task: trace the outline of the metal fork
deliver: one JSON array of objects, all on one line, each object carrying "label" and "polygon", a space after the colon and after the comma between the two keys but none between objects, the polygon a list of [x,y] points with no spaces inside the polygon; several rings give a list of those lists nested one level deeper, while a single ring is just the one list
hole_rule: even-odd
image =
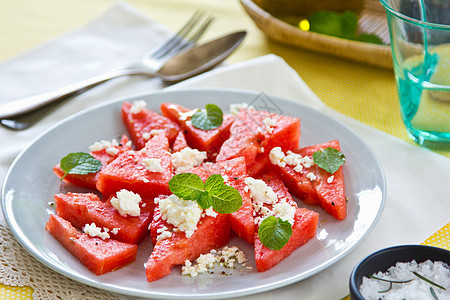
[{"label": "metal fork", "polygon": [[59,88],[53,91],[9,102],[0,106],[0,119],[1,124],[9,129],[22,130],[29,127],[46,115],[65,100],[82,93],[102,83],[118,77],[130,75],[152,75],[161,68],[167,60],[183,50],[186,50],[194,45],[205,32],[214,18],[201,12],[196,12],[182,28],[170,38],[159,46],[151,50],[144,55],[141,60],[128,66],[112,70],[104,74],[97,76]]}]

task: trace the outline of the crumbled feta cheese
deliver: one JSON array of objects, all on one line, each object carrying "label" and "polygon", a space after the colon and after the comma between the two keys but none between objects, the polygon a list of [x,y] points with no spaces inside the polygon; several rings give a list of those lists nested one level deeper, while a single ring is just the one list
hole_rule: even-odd
[{"label": "crumbled feta cheese", "polygon": [[119,232],[120,228],[113,228],[111,231],[112,234],[117,234]]},{"label": "crumbled feta cheese", "polygon": [[296,209],[296,208],[288,203],[287,203],[285,199],[281,199],[279,203],[275,204],[273,207],[273,214],[276,218],[280,218],[284,221],[288,221],[291,225],[291,227],[294,223],[294,217]]},{"label": "crumbled feta cheese", "polygon": [[218,213],[214,211],[212,207],[208,207],[210,208],[205,209],[202,214],[202,217],[206,216],[210,216],[215,218],[218,214]]},{"label": "crumbled feta cheese", "polygon": [[314,174],[311,172],[309,172],[306,176],[310,181],[314,181],[316,178],[315,174]]},{"label": "crumbled feta cheese", "polygon": [[246,255],[239,248],[235,246],[231,247],[225,246],[221,251],[217,251],[213,248],[209,253],[200,255],[196,260],[194,264],[188,260],[185,261],[185,265],[182,267],[182,275],[189,275],[193,277],[197,276],[202,273],[204,273],[209,269],[214,268],[215,263],[219,263],[219,265],[224,266],[228,268],[234,268],[234,265],[236,262],[244,267],[249,270],[253,268],[244,264],[248,261]]},{"label": "crumbled feta cheese", "polygon": [[274,119],[270,118],[265,118],[263,121],[264,125],[265,123],[266,131],[269,133],[273,133],[273,127],[276,126],[276,121]]},{"label": "crumbled feta cheese", "polygon": [[229,105],[229,109],[230,113],[234,115],[238,115],[241,109],[245,109],[247,108],[254,109],[254,107],[250,105],[247,105],[249,104],[244,102],[242,103],[237,103],[231,104]]},{"label": "crumbled feta cheese", "polygon": [[172,154],[172,162],[173,166],[177,172],[183,172],[192,168],[198,166],[207,158],[207,154],[203,151],[199,151],[196,149],[192,149],[188,147],[178,152]]},{"label": "crumbled feta cheese", "polygon": [[165,170],[162,169],[161,163],[161,159],[153,158],[144,158],[142,162],[144,163],[145,167],[148,171],[157,173],[161,173]]},{"label": "crumbled feta cheese", "polygon": [[172,237],[172,232],[166,230],[159,233],[161,234],[158,235],[156,240],[159,241],[163,241],[161,240],[167,239],[171,237]]},{"label": "crumbled feta cheese", "polygon": [[275,147],[270,151],[269,156],[269,158],[272,164],[279,165],[280,167],[284,167],[286,166],[286,162],[282,160],[285,158],[285,155],[282,150],[281,147]]},{"label": "crumbled feta cheese", "polygon": [[128,141],[125,143],[125,147],[130,148],[132,147],[132,143],[130,139],[129,141]]},{"label": "crumbled feta cheese", "polygon": [[251,196],[253,200],[262,204],[272,204],[276,203],[277,199],[277,197],[275,193],[264,181],[259,179],[255,179],[251,177],[246,177],[245,182],[250,190]]},{"label": "crumbled feta cheese", "polygon": [[106,153],[109,155],[114,156],[118,154],[119,153],[119,149],[115,147],[109,147],[107,148],[106,149]]},{"label": "crumbled feta cheese", "polygon": [[105,149],[107,149],[111,147],[115,147],[119,146],[119,144],[116,139],[114,139],[111,141],[101,140],[89,146],[89,150],[92,152],[99,151]]},{"label": "crumbled feta cheese", "polygon": [[161,129],[153,129],[149,132],[144,132],[142,135],[143,139],[148,140],[152,137],[161,133],[165,133],[165,131]]},{"label": "crumbled feta cheese", "polygon": [[[161,214],[162,219],[173,225],[186,234],[186,237],[190,237],[195,232],[203,210],[195,201],[185,200],[179,198],[173,194],[165,198],[158,198],[158,203]],[[155,201],[156,204],[156,198]]]},{"label": "crumbled feta cheese", "polygon": [[227,183],[229,178],[227,175],[221,175],[224,181],[224,183]]},{"label": "crumbled feta cheese", "polygon": [[270,187],[262,180],[246,177],[245,182],[250,190],[252,201],[253,214],[254,218],[255,225],[259,225],[266,217],[270,216],[274,216],[283,220],[290,222],[292,226],[294,223],[294,217],[297,206],[289,204],[285,199],[279,199],[271,187]]},{"label": "crumbled feta cheese", "polygon": [[182,113],[179,114],[179,120],[181,121],[185,121],[189,118],[193,116],[198,110],[199,109],[195,109]]},{"label": "crumbled feta cheese", "polygon": [[135,114],[136,114],[142,111],[146,106],[146,102],[143,100],[136,100],[138,101],[134,101],[130,109],[130,113]]},{"label": "crumbled feta cheese", "polygon": [[110,238],[110,235],[106,232],[109,231],[106,227],[102,233],[102,229],[98,227],[97,227],[95,223],[93,223],[89,224],[91,225],[87,224],[83,227],[83,231],[87,234],[92,237],[98,237],[104,240]]},{"label": "crumbled feta cheese", "polygon": [[327,178],[327,183],[332,183],[334,179],[334,175],[330,176]]},{"label": "crumbled feta cheese", "polygon": [[307,156],[302,157],[300,154],[294,153],[291,151],[287,151],[287,156],[280,147],[276,147],[271,150],[269,157],[272,164],[279,165],[280,167],[284,167],[287,165],[294,166],[294,171],[298,172],[302,172],[303,168],[309,168],[314,165],[314,161],[311,157]]},{"label": "crumbled feta cheese", "polygon": [[145,183],[149,183],[150,182],[147,178],[143,178],[142,181]]},{"label": "crumbled feta cheese", "polygon": [[140,216],[140,209],[139,204],[141,201],[140,195],[124,189],[123,189],[116,193],[116,197],[112,197],[110,201],[113,207],[123,216],[127,215],[134,216]]},{"label": "crumbled feta cheese", "polygon": [[145,140],[149,140],[151,138],[151,134],[149,132],[145,132],[142,134],[142,138]]}]

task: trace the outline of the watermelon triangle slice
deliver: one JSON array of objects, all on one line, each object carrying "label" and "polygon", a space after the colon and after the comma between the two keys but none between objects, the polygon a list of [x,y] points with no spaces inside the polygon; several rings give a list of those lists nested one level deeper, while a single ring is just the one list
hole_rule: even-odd
[{"label": "watermelon triangle slice", "polygon": [[[230,138],[224,142],[216,159],[218,161],[222,161],[241,156],[245,157],[248,170],[252,170],[252,176],[258,173],[264,168],[267,157],[271,149],[277,146],[286,151],[298,148],[300,133],[300,119],[296,118],[272,113],[264,111],[258,111],[250,108],[248,109],[241,109],[230,129]],[[252,168],[257,164],[259,165],[256,169]],[[264,164],[258,164],[261,160]]]},{"label": "watermelon triangle slice", "polygon": [[163,115],[178,123],[183,130],[188,144],[192,147],[201,151],[206,151],[209,159],[214,161],[224,141],[228,139],[229,135],[229,131],[235,117],[233,115],[225,114],[223,116],[223,124],[216,129],[206,130],[199,129],[193,126],[190,120],[191,117],[195,111],[177,104],[169,103],[163,103],[160,108]]},{"label": "watermelon triangle slice", "polygon": [[[121,154],[126,151],[132,150],[131,146],[131,142],[127,136],[123,135],[119,143],[114,140],[110,142],[101,141],[96,143],[98,149],[90,152],[91,155],[102,163],[102,168],[104,168],[111,162]],[[89,188],[96,189],[96,184],[100,170],[99,172],[87,174],[67,174],[64,180],[69,183],[77,186]],[[53,168],[53,172],[60,178],[64,177],[64,172],[61,168],[59,163]],[[106,146],[106,144],[110,144]]]},{"label": "watermelon triangle slice", "polygon": [[[161,214],[162,213],[158,205],[155,209],[154,219],[151,224],[151,235],[154,246],[151,254],[145,266],[147,279],[149,282],[157,280],[170,274],[173,267],[177,265],[183,265],[186,260],[193,261],[202,254],[207,254],[210,250],[220,248],[229,242],[230,230],[228,215],[217,214],[215,217],[207,215],[202,217],[198,223],[197,228],[191,236],[187,237],[184,231],[174,231],[174,226],[166,221]],[[158,241],[158,237],[165,232],[170,232],[170,237],[164,238]],[[185,202],[190,200],[181,200]]]},{"label": "watermelon triangle slice", "polygon": [[141,205],[141,212],[139,216],[122,216],[111,204],[109,200],[103,202],[97,195],[90,193],[83,194],[81,193],[69,193],[65,194],[55,194],[56,211],[57,215],[70,222],[74,226],[78,228],[82,228],[87,224],[95,223],[99,227],[108,228],[111,236],[115,239],[123,242],[136,244],[142,240],[148,231],[148,227],[153,216],[154,204],[153,199],[149,200],[143,200]]},{"label": "watermelon triangle slice", "polygon": [[98,178],[96,187],[106,197],[115,193],[120,190],[124,189],[138,194],[142,197],[151,198],[159,194],[169,194],[169,190],[168,183],[173,174],[172,158],[169,149],[169,142],[164,132],[160,132],[149,140],[144,148],[138,151],[128,151],[123,153],[111,163],[101,170]]},{"label": "watermelon triangle slice", "polygon": [[[306,204],[318,204],[328,213],[340,221],[345,218],[347,214],[347,204],[345,196],[345,189],[343,167],[342,165],[334,174],[330,174],[316,165],[309,167],[303,167],[297,172],[294,165],[280,166],[272,163],[272,166],[280,175],[283,181],[289,189],[291,193],[300,199]],[[313,153],[321,149],[331,147],[340,151],[340,146],[339,141],[334,140],[328,142],[302,148],[295,151],[294,152],[304,157],[308,157],[312,160]]]},{"label": "watermelon triangle slice", "polygon": [[170,144],[172,144],[180,130],[179,125],[168,118],[149,109],[143,108],[136,112],[132,111],[133,103],[127,102],[123,102],[122,107],[122,119],[137,150],[142,149],[150,137],[151,132],[154,130],[161,130],[165,132]]},{"label": "watermelon triangle slice", "polygon": [[[275,193],[278,199],[278,200],[283,199],[291,206],[295,208],[294,221],[292,228],[293,233],[288,242],[284,247],[279,250],[272,250],[264,246],[261,242],[257,230],[254,237],[255,260],[258,272],[263,272],[270,269],[289,256],[294,250],[303,245],[311,239],[315,237],[318,225],[319,216],[317,213],[304,208],[298,208],[295,202],[285,186],[279,176],[273,173],[267,173],[258,178],[264,181]],[[267,205],[268,209],[273,209],[273,206]],[[256,212],[256,217],[260,216],[260,214]]]},{"label": "watermelon triangle slice", "polygon": [[97,237],[92,237],[86,234],[80,232],[67,221],[60,217],[52,214],[47,223],[45,229],[51,233],[65,248],[90,270],[96,274],[99,275],[116,270],[134,261],[137,254],[137,245],[122,242],[111,239],[104,240]]}]

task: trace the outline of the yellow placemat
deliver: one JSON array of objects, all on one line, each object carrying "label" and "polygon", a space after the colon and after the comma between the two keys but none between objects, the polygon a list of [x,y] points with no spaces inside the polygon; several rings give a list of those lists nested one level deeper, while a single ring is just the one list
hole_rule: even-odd
[{"label": "yellow placemat", "polygon": [[[272,53],[284,58],[289,65],[294,68],[314,92],[330,107],[360,121],[411,143],[407,136],[400,114],[398,96],[392,71],[318,54],[279,44],[268,40],[245,13],[238,1],[205,0],[192,0],[188,2],[183,0],[129,0],[128,2],[144,12],[153,19],[175,30],[195,11],[199,9],[215,14],[216,19],[212,28],[206,35],[205,39],[234,30],[246,29],[248,33],[247,37],[240,49],[228,59],[231,63],[245,60],[267,54]],[[0,5],[0,63],[71,30],[76,29],[97,16],[115,2],[115,0],[42,0],[38,1],[20,0],[1,0]],[[31,299],[32,289],[12,287],[0,285],[0,299]],[[450,225],[449,223],[423,243],[449,249]],[[450,151],[435,151],[440,154],[450,157]]]}]

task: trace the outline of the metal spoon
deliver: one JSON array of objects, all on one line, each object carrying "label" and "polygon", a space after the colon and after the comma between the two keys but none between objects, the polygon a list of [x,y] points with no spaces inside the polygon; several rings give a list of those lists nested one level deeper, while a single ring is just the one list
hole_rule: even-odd
[{"label": "metal spoon", "polygon": [[[178,82],[212,69],[232,54],[241,43],[246,35],[246,31],[240,31],[219,38],[199,46],[196,46],[170,59],[156,72],[151,73],[143,71],[118,74],[114,78],[127,75],[146,75],[159,77],[164,81],[170,83]],[[0,105],[0,123],[9,129],[18,130],[27,129],[63,103],[64,101],[82,93],[110,79],[100,76],[75,84],[76,86],[67,91],[62,88],[54,92],[46,93],[10,102]]]}]

